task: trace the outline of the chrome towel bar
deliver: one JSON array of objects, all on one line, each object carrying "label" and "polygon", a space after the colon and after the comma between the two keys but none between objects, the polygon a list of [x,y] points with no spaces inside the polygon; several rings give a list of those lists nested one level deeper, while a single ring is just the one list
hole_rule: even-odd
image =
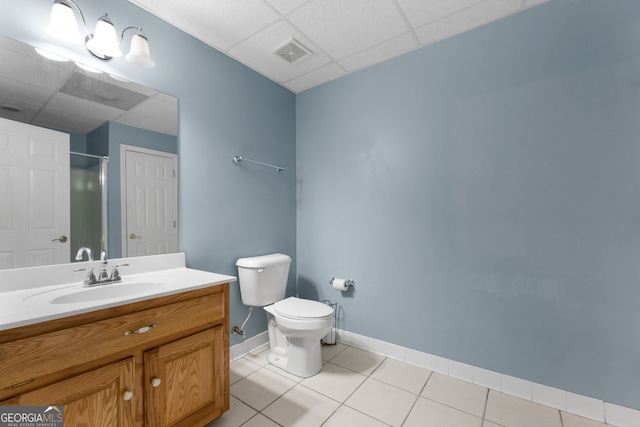
[{"label": "chrome towel bar", "polygon": [[235,164],[239,164],[241,161],[245,161],[261,165],[268,167],[275,168],[277,172],[281,172],[284,171],[284,167],[283,167],[262,162],[246,158],[241,155],[238,155],[233,157],[233,159],[232,159]]}]

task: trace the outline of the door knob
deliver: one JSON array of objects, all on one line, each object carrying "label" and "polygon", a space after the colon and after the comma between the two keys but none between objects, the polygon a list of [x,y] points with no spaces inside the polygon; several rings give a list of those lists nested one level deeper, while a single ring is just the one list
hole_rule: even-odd
[{"label": "door knob", "polygon": [[60,243],[64,243],[68,240],[67,236],[66,236],[63,235],[58,238],[54,239],[52,239],[52,242],[59,241]]},{"label": "door knob", "polygon": [[157,378],[153,378],[151,381],[151,384],[154,388],[160,386],[161,382],[162,382],[161,379]]},{"label": "door knob", "polygon": [[128,401],[129,400],[133,397],[133,393],[134,392],[126,390],[128,391],[124,391],[122,395],[124,400]]},{"label": "door knob", "polygon": [[131,233],[129,236],[130,239],[141,239],[142,237],[142,236],[134,234],[136,233]]}]

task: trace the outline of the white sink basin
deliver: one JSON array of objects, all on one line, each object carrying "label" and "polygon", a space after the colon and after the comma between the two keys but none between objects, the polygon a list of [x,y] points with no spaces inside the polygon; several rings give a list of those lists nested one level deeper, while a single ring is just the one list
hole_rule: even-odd
[{"label": "white sink basin", "polygon": [[84,287],[79,290],[52,298],[50,302],[54,304],[64,304],[96,301],[115,298],[125,297],[144,293],[157,291],[166,286],[166,283],[154,282],[135,282],[137,283],[99,285],[95,287]]},{"label": "white sink basin", "polygon": [[144,279],[130,280],[124,279],[124,282],[99,285],[92,287],[85,287],[81,285],[75,285],[39,293],[25,298],[31,300],[35,299],[54,304],[67,304],[95,302],[117,298],[122,298],[149,293],[149,294],[157,292],[171,285],[171,281],[156,280],[152,279],[142,280]]}]

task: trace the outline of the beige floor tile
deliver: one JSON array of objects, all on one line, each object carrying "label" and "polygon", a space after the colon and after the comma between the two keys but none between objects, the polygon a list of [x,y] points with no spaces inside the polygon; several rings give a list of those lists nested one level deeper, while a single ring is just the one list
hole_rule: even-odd
[{"label": "beige floor tile", "polygon": [[402,427],[482,427],[482,419],[467,413],[425,398],[420,397],[412,409]]},{"label": "beige floor tile", "polygon": [[207,427],[238,427],[254,416],[257,412],[242,402],[230,395],[230,409],[221,416],[206,426]]},{"label": "beige floor tile", "polygon": [[323,361],[328,361],[347,348],[347,345],[341,343],[337,343],[334,345],[325,345],[321,347],[321,357]]},{"label": "beige floor tile", "polygon": [[491,390],[490,390],[486,408],[485,419],[489,420],[502,425],[510,427],[561,427],[560,414],[558,410],[532,402]]},{"label": "beige floor tile", "polygon": [[372,373],[370,377],[400,388],[415,394],[420,394],[430,375],[431,371],[395,360],[391,359],[385,359],[381,365]]},{"label": "beige floor tile", "polygon": [[291,388],[297,384],[285,377],[262,367],[261,369],[251,374],[230,386],[230,394],[256,410],[260,411],[266,407]]},{"label": "beige floor tile", "polygon": [[498,424],[494,423],[490,421],[485,420],[482,425],[482,427],[505,427]]},{"label": "beige floor tile", "polygon": [[392,426],[400,426],[408,414],[412,407],[418,396],[388,384],[369,378],[350,396],[345,403],[348,406],[366,414]]},{"label": "beige floor tile", "polygon": [[240,358],[230,363],[230,384],[232,384],[261,368],[261,366],[244,358]]},{"label": "beige floor tile", "polygon": [[563,423],[563,427],[603,427],[607,426],[607,424],[585,418],[565,412],[561,412],[561,416]]},{"label": "beige floor tile", "polygon": [[312,377],[306,379],[302,381],[302,385],[314,390],[339,402],[343,402],[366,380],[365,376],[352,371],[329,362],[327,362],[319,373]]},{"label": "beige floor tile", "polygon": [[375,354],[353,347],[348,347],[331,359],[331,362],[335,364],[367,376],[371,374],[383,361],[386,357]]},{"label": "beige floor tile", "polygon": [[433,373],[429,379],[421,394],[421,396],[458,409],[479,417],[483,417],[487,398],[487,389],[483,387],[437,373]]},{"label": "beige floor tile", "polygon": [[387,427],[387,425],[369,416],[343,405],[321,426],[324,427]]},{"label": "beige floor tile", "polygon": [[265,366],[270,363],[268,361],[268,356],[270,353],[270,346],[261,347],[257,350],[246,355],[242,357],[261,366]]},{"label": "beige floor tile", "polygon": [[283,376],[297,383],[301,382],[304,378],[302,377],[297,376],[286,371],[270,363],[268,363],[264,368]]},{"label": "beige floor tile", "polygon": [[262,411],[264,415],[281,425],[287,427],[310,427],[322,425],[339,407],[340,403],[298,384]]},{"label": "beige floor tile", "polygon": [[242,425],[242,427],[280,427],[280,425],[261,414],[257,414],[257,415],[250,419],[247,423]]}]

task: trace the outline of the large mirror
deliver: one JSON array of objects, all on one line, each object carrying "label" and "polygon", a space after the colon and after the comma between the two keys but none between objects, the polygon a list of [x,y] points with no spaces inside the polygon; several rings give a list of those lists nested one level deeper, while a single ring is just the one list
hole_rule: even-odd
[{"label": "large mirror", "polygon": [[[177,252],[177,151],[178,117],[176,98],[74,62],[48,58],[31,46],[0,35],[0,181],[0,269],[23,267],[88,260],[89,256],[99,259],[101,249],[107,249],[109,258]],[[60,153],[49,143],[59,136],[63,139]],[[42,161],[49,157],[54,160],[56,171],[51,171]]]}]

